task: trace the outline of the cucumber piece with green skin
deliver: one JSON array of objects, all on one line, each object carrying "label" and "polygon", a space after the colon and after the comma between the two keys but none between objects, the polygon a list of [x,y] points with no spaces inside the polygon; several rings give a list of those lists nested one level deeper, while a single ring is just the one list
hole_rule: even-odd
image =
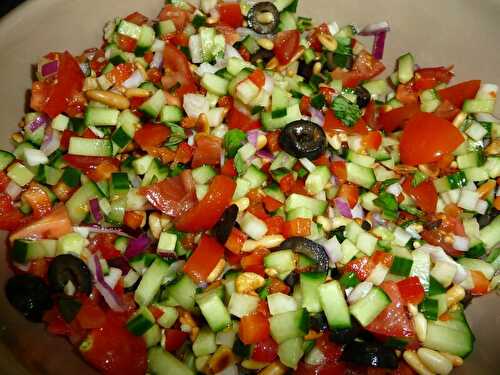
[{"label": "cucumber piece with green skin", "polygon": [[203,166],[196,168],[192,170],[192,174],[193,178],[197,185],[198,184],[205,184],[209,182],[212,178],[216,176],[216,172],[214,168],[208,165],[203,165]]},{"label": "cucumber piece with green skin", "polygon": [[324,282],[326,278],[326,274],[321,272],[305,272],[300,274],[300,283],[302,291],[303,298],[302,303],[302,307],[306,308],[308,312],[312,313],[316,313],[321,311],[321,307],[319,295],[318,291],[318,287]]},{"label": "cucumber piece with green skin", "polygon": [[292,250],[282,250],[278,251],[275,251],[271,253],[264,257],[264,264],[266,268],[272,268],[276,270],[280,273],[291,272],[295,267],[295,259],[294,254]]},{"label": "cucumber piece with green skin", "polygon": [[364,167],[371,168],[374,166],[375,159],[373,157],[365,155],[358,154],[351,150],[349,150],[347,156],[347,160],[356,164]]},{"label": "cucumber piece with green skin", "polygon": [[307,333],[309,329],[309,314],[306,309],[299,309],[301,310],[284,313],[273,316],[269,319],[271,334],[274,339],[279,345],[287,340],[298,337],[304,337]]},{"label": "cucumber piece with green skin", "polygon": [[278,86],[273,87],[272,96],[272,102],[271,100],[272,105],[271,110],[274,111],[281,109],[285,109],[288,107],[289,103],[289,98],[287,92]]},{"label": "cucumber piece with green skin", "polygon": [[226,307],[219,296],[215,292],[195,299],[203,315],[207,321],[212,331],[217,332],[223,330],[231,325],[231,319]]},{"label": "cucumber piece with green skin", "polygon": [[334,280],[326,284],[319,286],[318,290],[321,306],[326,316],[330,329],[336,329],[351,328],[351,320],[348,306],[345,299],[344,294],[339,282]]},{"label": "cucumber piece with green skin", "polygon": [[166,21],[161,21],[156,24],[155,27],[157,33],[160,37],[168,34],[173,33],[177,30],[176,29],[175,25],[172,20],[164,20]]},{"label": "cucumber piece with green skin", "polygon": [[398,76],[399,82],[403,83],[407,83],[408,82],[413,78],[414,72],[414,60],[413,56],[409,53],[408,53],[398,58]]},{"label": "cucumber piece with green skin", "polygon": [[280,169],[292,170],[292,169],[295,164],[297,160],[297,159],[284,151],[280,151],[272,163],[270,167],[271,172],[272,171]]},{"label": "cucumber piece with green skin", "polygon": [[300,360],[304,354],[304,341],[302,337],[296,337],[285,341],[280,344],[278,350],[278,355],[281,362],[286,366],[291,368],[296,369],[298,364]]},{"label": "cucumber piece with green skin", "polygon": [[112,145],[111,141],[106,139],[92,139],[77,137],[71,137],[69,143],[68,154],[84,156],[100,156],[105,157],[112,156],[113,152]]},{"label": "cucumber piece with green skin", "polygon": [[137,46],[134,52],[136,56],[144,56],[145,52],[147,52],[153,44],[155,40],[155,31],[151,26],[147,25],[142,25],[140,34],[137,42]]},{"label": "cucumber piece with green skin", "polygon": [[313,212],[309,209],[305,207],[301,207],[290,211],[286,214],[287,221],[290,221],[299,218],[313,219]]},{"label": "cucumber piece with green skin", "polygon": [[85,112],[84,118],[84,122],[86,126],[113,126],[117,125],[118,119],[120,114],[120,110],[110,108],[88,107]]},{"label": "cucumber piece with green skin", "polygon": [[325,166],[317,166],[308,176],[306,179],[305,184],[306,189],[309,193],[313,195],[317,194],[324,189],[327,184],[330,180],[331,176],[330,170]]},{"label": "cucumber piece with green skin", "polygon": [[184,116],[182,111],[180,107],[170,105],[166,105],[162,108],[160,116],[160,121],[165,124],[172,122],[177,123],[181,121]]},{"label": "cucumber piece with green skin", "polygon": [[143,274],[148,267],[152,264],[157,257],[155,254],[149,253],[143,253],[129,260],[129,264],[134,270],[140,274]]},{"label": "cucumber piece with green skin", "polygon": [[201,81],[201,85],[209,92],[219,96],[223,96],[227,94],[228,89],[229,81],[214,74],[206,73],[203,77]]},{"label": "cucumber piece with green skin", "polygon": [[39,259],[46,257],[51,257],[55,256],[56,250],[57,240],[29,240],[19,239],[14,241],[11,252],[11,257],[15,262],[23,264],[34,260]]},{"label": "cucumber piece with green skin", "polygon": [[31,170],[21,163],[17,162],[11,164],[7,170],[7,176],[11,179],[17,184],[21,186],[27,185],[35,176]]},{"label": "cucumber piece with green skin", "polygon": [[257,166],[251,165],[243,176],[242,178],[250,182],[250,188],[253,189],[259,187],[266,182],[267,178],[267,175],[256,167]]},{"label": "cucumber piece with green skin", "polygon": [[118,25],[116,32],[120,34],[124,35],[137,40],[140,36],[142,30],[141,27],[131,22],[122,19]]},{"label": "cucumber piece with green skin", "polygon": [[158,346],[151,348],[148,352],[148,363],[150,368],[153,373],[160,375],[172,374],[179,375],[195,375],[195,372],[188,367],[182,362],[169,352]]},{"label": "cucumber piece with green skin", "polygon": [[210,355],[216,351],[217,347],[215,339],[215,334],[207,327],[203,327],[200,331],[198,336],[192,345],[193,353],[198,357],[206,355]]},{"label": "cucumber piece with green skin", "polygon": [[139,107],[139,110],[144,113],[151,118],[156,119],[160,113],[160,112],[166,103],[166,98],[164,93],[162,90],[158,90],[147,100]]},{"label": "cucumber piece with green skin", "polygon": [[484,227],[480,231],[480,238],[487,248],[488,252],[497,245],[500,241],[500,216],[497,216],[491,223]]},{"label": "cucumber piece with green skin", "polygon": [[329,204],[325,201],[320,200],[302,195],[294,193],[287,198],[285,205],[285,211],[289,212],[295,209],[304,207],[309,209],[312,211],[314,216],[322,215],[325,211],[328,205]]},{"label": "cucumber piece with green skin", "polygon": [[25,150],[28,149],[35,149],[35,148],[31,143],[27,142],[23,142],[19,144],[18,144],[14,150],[13,155],[16,157],[14,158],[23,161],[25,161],[26,160],[25,155]]},{"label": "cucumber piece with green skin", "polygon": [[101,198],[104,196],[93,181],[89,181],[82,185],[70,198],[65,204],[70,218],[73,224],[77,225],[81,223],[87,215],[89,211],[88,201],[95,198]]},{"label": "cucumber piece with green skin", "polygon": [[141,336],[147,332],[155,323],[155,318],[146,306],[143,306],[135,313],[127,323],[127,328],[133,335],[137,336]]},{"label": "cucumber piece with green skin", "polygon": [[346,163],[347,175],[347,179],[348,181],[363,187],[369,189],[376,183],[376,179],[374,174],[373,169],[363,166],[350,162]]},{"label": "cucumber piece with green skin", "polygon": [[180,280],[173,284],[168,286],[168,295],[173,297],[181,306],[187,310],[192,311],[195,305],[196,285],[189,276],[183,275]]},{"label": "cucumber piece with green skin", "polygon": [[264,194],[282,203],[284,203],[286,198],[284,194],[281,190],[278,185],[274,184],[263,189]]},{"label": "cucumber piece with green skin", "polygon": [[387,295],[381,288],[377,287],[373,287],[367,295],[350,306],[350,311],[353,316],[358,320],[363,327],[365,327],[373,321],[391,302],[391,300]]},{"label": "cucumber piece with green skin", "polygon": [[263,112],[261,115],[261,120],[264,130],[271,131],[283,128],[288,124],[292,122],[300,120],[302,117],[300,110],[299,104],[295,104],[290,106],[286,109],[286,115],[282,117],[273,118],[273,112]]},{"label": "cucumber piece with green skin", "polygon": [[[226,68],[228,73],[232,75],[233,76],[237,76],[243,69],[248,68],[253,68],[253,66],[248,62],[239,58],[235,57],[231,57],[230,59],[229,57],[228,63]],[[247,39],[251,38],[254,39],[250,36],[248,36]],[[257,48],[261,48],[259,47],[257,46]]]},{"label": "cucumber piece with green skin", "polygon": [[162,333],[160,328],[158,324],[154,324],[143,336],[143,338],[146,344],[147,349],[156,345],[161,342]]},{"label": "cucumber piece with green skin", "polygon": [[135,292],[134,298],[137,303],[142,306],[145,305],[149,305],[153,300],[155,296],[159,291],[164,278],[168,272],[170,266],[162,258],[158,257],[147,270],[142,278],[140,283]]}]

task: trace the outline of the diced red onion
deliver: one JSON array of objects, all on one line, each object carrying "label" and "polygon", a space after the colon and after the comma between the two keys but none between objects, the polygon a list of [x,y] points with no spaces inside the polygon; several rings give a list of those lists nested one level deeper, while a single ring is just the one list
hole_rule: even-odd
[{"label": "diced red onion", "polygon": [[374,39],[372,49],[372,55],[377,59],[382,59],[383,57],[385,46],[385,42],[387,34],[387,32],[381,32],[374,35]]},{"label": "diced red onion", "polygon": [[137,238],[130,240],[124,254],[125,257],[129,259],[138,255],[145,251],[150,244],[150,240],[148,236],[144,233]]},{"label": "diced red onion", "polygon": [[311,120],[313,122],[321,126],[325,125],[324,124],[325,119],[323,113],[319,110],[316,108],[312,106],[310,106]]},{"label": "diced red onion", "polygon": [[345,199],[341,198],[335,198],[334,201],[335,202],[335,206],[341,215],[347,218],[351,218],[352,220],[352,213],[348,203],[347,203]]},{"label": "diced red onion", "polygon": [[98,199],[96,198],[94,198],[89,201],[89,203],[90,211],[95,221],[98,222],[102,219],[102,216],[100,208]]},{"label": "diced red onion", "polygon": [[362,207],[358,202],[351,210],[352,218],[358,218],[363,219],[365,215]]},{"label": "diced red onion", "polygon": [[60,132],[56,130],[51,127],[47,127],[45,133],[43,142],[40,148],[40,149],[45,155],[49,156],[54,152],[59,149],[60,145]]},{"label": "diced red onion", "polygon": [[261,135],[266,135],[261,130],[257,129],[254,129],[247,132],[247,138],[250,143],[254,146],[256,147],[257,145],[258,137]]},{"label": "diced red onion", "polygon": [[36,131],[39,128],[46,125],[48,120],[46,116],[42,114],[34,119],[29,125],[28,123],[28,129],[32,132]]},{"label": "diced red onion", "polygon": [[256,155],[260,158],[268,161],[272,161],[274,160],[274,156],[270,151],[263,149],[256,151]]},{"label": "diced red onion", "polygon": [[152,60],[150,64],[150,67],[160,69],[163,64],[163,51],[159,51],[155,52]]},{"label": "diced red onion", "polygon": [[13,181],[10,181],[6,187],[5,192],[14,200],[16,200],[19,195],[21,194],[22,190],[22,188],[17,184]]},{"label": "diced red onion", "polygon": [[376,212],[372,214],[372,223],[374,227],[377,226],[384,226],[386,223],[386,221],[381,217],[380,213]]},{"label": "diced red onion", "polygon": [[93,224],[86,226],[82,226],[80,227],[87,230],[91,233],[108,233],[126,237],[129,238],[133,238],[133,237],[122,230],[121,228],[117,227],[103,227],[97,224]]},{"label": "diced red onion", "polygon": [[332,238],[324,242],[323,245],[330,260],[330,265],[332,265],[339,261],[343,258],[343,254],[341,249],[341,245],[338,240],[334,235]]},{"label": "diced red onion", "polygon": [[463,252],[467,251],[469,248],[469,239],[466,237],[461,236],[453,235],[453,248],[456,250]]},{"label": "diced red onion", "polygon": [[111,267],[119,268],[122,272],[124,275],[128,273],[131,268],[126,258],[122,256],[119,256],[108,260],[108,265]]},{"label": "diced red onion", "polygon": [[105,276],[104,277],[105,283],[109,285],[111,289],[114,289],[122,275],[122,271],[120,268],[110,267],[109,270],[109,274]]},{"label": "diced red onion", "polygon": [[123,302],[113,289],[106,283],[103,273],[99,258],[97,254],[93,254],[88,261],[88,266],[95,279],[95,285],[98,290],[103,297],[106,302],[113,311],[120,312],[124,312]]},{"label": "diced red onion", "polygon": [[418,251],[422,251],[430,255],[430,256],[434,262],[441,261],[455,265],[457,270],[453,280],[454,284],[458,284],[464,281],[469,276],[469,272],[460,264],[456,262],[448,255],[446,253],[441,247],[425,244],[417,249]]},{"label": "diced red onion", "polygon": [[390,27],[387,21],[381,21],[383,22],[373,23],[368,25],[363,28],[358,34],[362,36],[366,36],[375,35],[382,32],[386,32],[390,31]]},{"label": "diced red onion", "polygon": [[54,60],[48,62],[41,65],[40,72],[43,78],[56,74],[58,71],[59,66],[59,62],[58,60]]},{"label": "diced red onion", "polygon": [[135,70],[130,77],[125,80],[122,84],[123,87],[128,89],[131,88],[136,88],[140,85],[145,81],[140,70]]}]

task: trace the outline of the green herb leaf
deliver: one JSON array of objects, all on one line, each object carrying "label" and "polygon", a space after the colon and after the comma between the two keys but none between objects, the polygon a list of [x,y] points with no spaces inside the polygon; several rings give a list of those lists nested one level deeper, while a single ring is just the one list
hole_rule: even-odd
[{"label": "green herb leaf", "polygon": [[392,220],[397,218],[398,203],[395,197],[391,194],[386,192],[382,192],[373,202],[376,206],[382,208],[384,217]]},{"label": "green herb leaf", "polygon": [[227,157],[231,158],[235,157],[237,152],[243,145],[243,143],[246,139],[246,134],[242,130],[238,129],[232,129],[225,134],[223,143],[225,148]]},{"label": "green herb leaf", "polygon": [[168,140],[164,145],[167,147],[172,147],[184,141],[187,137],[184,130],[181,126],[172,123],[168,123],[168,125],[171,131],[171,134]]},{"label": "green herb leaf", "polygon": [[351,102],[343,96],[337,96],[334,100],[332,106],[336,116],[339,119],[345,124],[350,127],[354,125],[361,117],[362,114],[360,109],[356,104]]}]

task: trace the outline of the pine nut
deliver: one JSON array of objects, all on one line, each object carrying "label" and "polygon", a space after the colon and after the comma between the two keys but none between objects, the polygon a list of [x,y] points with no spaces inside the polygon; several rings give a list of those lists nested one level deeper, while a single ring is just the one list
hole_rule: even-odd
[{"label": "pine nut", "polygon": [[451,362],[454,367],[458,367],[463,365],[463,360],[461,357],[445,352],[440,352],[441,355],[447,358]]},{"label": "pine nut", "polygon": [[266,274],[267,275],[271,277],[277,277],[278,275],[278,271],[276,269],[272,268],[266,268],[264,271]]},{"label": "pine nut", "polygon": [[271,70],[275,69],[279,66],[279,62],[277,58],[275,57],[274,57],[267,63],[266,68],[266,69]]},{"label": "pine nut", "polygon": [[219,17],[213,16],[209,17],[206,20],[207,25],[213,25],[218,23],[219,21]]},{"label": "pine nut", "polygon": [[123,110],[129,108],[130,104],[128,99],[122,95],[107,91],[99,90],[90,90],[86,92],[86,95],[89,99],[94,100],[100,103],[108,105],[110,107]]},{"label": "pine nut", "polygon": [[425,317],[422,313],[418,313],[413,319],[414,324],[416,333],[418,338],[421,342],[424,342],[426,338],[427,330],[427,321]]},{"label": "pine nut", "polygon": [[320,62],[316,62],[313,66],[313,74],[318,75],[321,73],[322,65],[322,63]]},{"label": "pine nut", "polygon": [[457,127],[461,126],[467,117],[467,114],[463,112],[459,112],[453,120],[453,124]]},{"label": "pine nut", "polygon": [[210,283],[214,282],[222,273],[224,270],[226,263],[224,259],[222,257],[211,272],[207,278],[207,282]]},{"label": "pine nut", "polygon": [[319,34],[318,39],[325,49],[329,51],[334,52],[337,48],[338,44],[335,38],[331,35],[322,33],[323,34]]},{"label": "pine nut", "polygon": [[261,134],[261,135],[258,136],[256,144],[256,149],[259,150],[263,149],[267,144],[267,138],[266,136]]},{"label": "pine nut", "polygon": [[11,136],[12,141],[16,143],[22,143],[24,139],[23,135],[21,133],[17,132],[15,134],[14,132]]},{"label": "pine nut", "polygon": [[251,240],[249,239],[244,242],[241,252],[251,252],[255,250],[259,247],[259,242],[255,240]]},{"label": "pine nut", "polygon": [[246,252],[252,251],[258,248],[274,248],[280,245],[285,239],[282,235],[268,235],[257,241],[253,240],[246,240],[241,251]]},{"label": "pine nut", "polygon": [[489,144],[485,150],[486,154],[489,155],[496,155],[500,154],[500,141],[499,139],[495,139]]},{"label": "pine nut", "polygon": [[232,352],[228,347],[221,345],[217,350],[211,357],[208,362],[208,366],[212,373],[216,374],[221,372],[235,361],[235,356]]},{"label": "pine nut", "polygon": [[453,287],[448,290],[447,290],[446,294],[447,300],[447,306],[449,307],[461,301],[465,296],[465,291],[463,287],[459,285],[454,285]]},{"label": "pine nut", "polygon": [[261,276],[255,273],[251,272],[244,272],[237,277],[235,283],[236,291],[239,293],[250,293],[263,286],[266,280]]},{"label": "pine nut", "polygon": [[434,372],[440,375],[445,375],[450,373],[453,369],[452,362],[438,352],[427,348],[419,348],[417,352],[418,356],[425,366]]},{"label": "pine nut", "polygon": [[269,39],[263,38],[256,39],[259,46],[267,50],[273,50],[274,46],[274,42]]},{"label": "pine nut", "polygon": [[434,373],[427,368],[425,366],[421,361],[416,352],[414,351],[407,350],[403,353],[403,357],[410,367],[411,367],[420,375],[435,375]]},{"label": "pine nut", "polygon": [[262,24],[268,24],[274,21],[274,17],[272,13],[270,12],[259,12],[256,17],[257,21]]},{"label": "pine nut", "polygon": [[287,369],[280,361],[275,361],[257,374],[260,375],[283,375],[286,373]]},{"label": "pine nut", "polygon": [[130,88],[125,91],[125,95],[127,98],[138,97],[142,98],[149,97],[151,94],[152,93],[148,90],[143,89],[139,88]]},{"label": "pine nut", "polygon": [[287,69],[287,67],[294,63],[296,61],[304,54],[305,50],[306,49],[302,46],[300,46],[298,51],[286,65],[283,65],[278,67],[278,71],[282,72]]},{"label": "pine nut", "polygon": [[249,198],[245,197],[241,198],[236,201],[233,201],[234,204],[238,206],[239,212],[244,212],[249,206],[250,202]]}]

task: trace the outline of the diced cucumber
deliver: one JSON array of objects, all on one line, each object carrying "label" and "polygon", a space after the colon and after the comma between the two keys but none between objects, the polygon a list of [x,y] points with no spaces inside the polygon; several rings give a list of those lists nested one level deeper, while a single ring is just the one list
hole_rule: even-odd
[{"label": "diced cucumber", "polygon": [[223,330],[231,325],[231,319],[229,313],[226,308],[224,304],[220,298],[216,293],[211,293],[202,297],[197,297],[196,301],[203,315],[207,321],[212,331],[217,332]]},{"label": "diced cucumber", "polygon": [[376,248],[378,239],[374,236],[372,234],[362,231],[364,232],[360,233],[356,241],[356,247],[365,254],[369,256],[371,256],[374,252]]},{"label": "diced cucumber", "polygon": [[399,82],[403,83],[407,83],[408,82],[413,78],[414,72],[414,60],[413,56],[409,53],[406,54],[398,58],[398,76]]},{"label": "diced cucumber", "polygon": [[122,19],[118,25],[116,32],[120,34],[124,35],[137,40],[139,37],[141,33],[141,27],[131,22]]},{"label": "diced cucumber", "polygon": [[25,264],[31,261],[39,259],[46,257],[51,257],[55,256],[57,240],[29,240],[19,239],[14,241],[10,255],[13,260],[18,263]]},{"label": "diced cucumber", "polygon": [[25,186],[34,178],[34,174],[25,166],[18,162],[14,162],[7,170],[7,176],[20,186]]},{"label": "diced cucumber", "polygon": [[292,169],[295,164],[297,160],[296,158],[290,155],[284,151],[280,151],[272,163],[270,167],[270,171],[281,169],[293,170]]},{"label": "diced cucumber", "polygon": [[304,272],[300,274],[300,283],[302,291],[303,298],[302,303],[302,307],[306,308],[308,312],[312,313],[316,313],[321,311],[321,306],[318,291],[318,287],[325,281],[326,277],[326,273],[316,272]]},{"label": "diced cucumber", "polygon": [[110,108],[91,107],[87,107],[84,118],[84,122],[86,126],[113,126],[117,125],[118,119],[120,112],[119,110]]},{"label": "diced cucumber", "polygon": [[302,208],[304,207],[309,209],[312,211],[314,216],[322,215],[325,211],[328,205],[329,204],[325,201],[320,200],[302,195],[294,193],[287,198],[285,205],[285,210],[288,212],[298,208]]},{"label": "diced cucumber", "polygon": [[343,257],[341,261],[342,264],[347,264],[350,260],[354,258],[354,257],[359,251],[359,250],[350,240],[346,238],[342,243],[341,246]]},{"label": "diced cucumber", "polygon": [[88,181],[79,188],[70,198],[65,204],[68,211],[68,214],[73,224],[78,225],[87,215],[89,211],[88,202],[90,199],[97,198],[102,198],[103,195],[94,182]]},{"label": "diced cucumber", "polygon": [[182,307],[190,311],[192,311],[195,305],[196,285],[191,279],[190,277],[185,274],[177,281],[173,284],[168,286],[167,290],[169,296],[173,297]]},{"label": "diced cucumber", "polygon": [[304,354],[304,341],[302,337],[295,337],[282,342],[279,346],[278,351],[278,355],[281,362],[286,366],[291,368],[296,369],[298,364],[300,360]]},{"label": "diced cucumber", "polygon": [[348,181],[361,186],[367,189],[369,189],[374,185],[376,181],[373,169],[353,163],[346,163],[347,173],[347,179]]},{"label": "diced cucumber", "polygon": [[286,115],[282,117],[274,118],[273,119],[272,112],[263,112],[261,115],[261,119],[263,127],[266,131],[271,131],[283,128],[288,124],[294,121],[300,120],[302,117],[300,110],[299,104],[295,104],[290,106],[286,110]]},{"label": "diced cucumber", "polygon": [[488,250],[488,252],[496,246],[500,241],[500,216],[498,216],[491,222],[480,230],[480,238],[485,245]]},{"label": "diced cucumber", "polygon": [[257,308],[260,301],[259,297],[246,294],[237,293],[233,293],[229,301],[228,308],[230,314],[240,318],[246,315],[253,313]]},{"label": "diced cucumber", "polygon": [[329,181],[330,181],[331,175],[329,168],[325,166],[318,166],[310,173],[306,179],[305,184],[306,189],[310,194],[314,195],[318,193],[323,190]]},{"label": "diced cucumber", "polygon": [[319,286],[318,290],[321,306],[325,314],[331,329],[339,329],[351,327],[351,322],[349,310],[346,302],[342,288],[337,280],[333,280],[324,285]]},{"label": "diced cucumber", "polygon": [[144,56],[145,52],[149,50],[153,44],[155,40],[155,33],[154,29],[150,26],[145,24],[141,26],[141,31],[138,39],[137,46],[135,50],[135,56]]},{"label": "diced cucumber", "polygon": [[68,154],[86,156],[112,156],[112,145],[110,140],[104,139],[93,139],[77,137],[71,137],[69,143]]},{"label": "diced cucumber", "polygon": [[174,355],[158,346],[149,349],[148,354],[148,364],[150,369],[154,374],[161,375],[175,374],[176,375],[193,375],[196,373],[188,367],[176,357]]},{"label": "diced cucumber", "polygon": [[358,154],[351,150],[349,150],[347,156],[347,160],[361,166],[363,166],[368,168],[372,168],[374,165],[375,160],[373,157],[365,155]]},{"label": "diced cucumber", "polygon": [[140,112],[141,111],[150,117],[156,119],[160,113],[160,112],[166,103],[166,98],[164,93],[162,90],[158,90],[147,100],[139,107]]},{"label": "diced cucumber", "polygon": [[127,328],[133,335],[137,336],[141,336],[147,332],[155,323],[155,318],[146,306],[142,306],[137,311],[130,319],[127,323]]},{"label": "diced cucumber", "polygon": [[391,300],[386,294],[383,290],[377,287],[373,287],[370,291],[366,296],[350,306],[350,311],[356,318],[364,327],[371,323],[391,302]]},{"label": "diced cucumber", "polygon": [[289,104],[289,97],[286,91],[279,87],[280,86],[276,86],[273,88],[272,95],[272,111],[275,111],[281,109],[287,108]]},{"label": "diced cucumber", "polygon": [[282,293],[274,293],[267,296],[267,298],[269,309],[271,315],[277,315],[298,310],[298,306],[296,300],[292,297]]},{"label": "diced cucumber", "polygon": [[169,265],[162,258],[158,257],[147,270],[142,279],[137,289],[136,289],[134,297],[136,302],[140,305],[149,305],[153,300],[153,299],[160,289],[163,279],[166,275],[169,269]]},{"label": "diced cucumber", "polygon": [[207,73],[203,77],[201,81],[201,85],[209,92],[219,96],[223,96],[227,94],[228,86],[229,82],[223,78],[220,77],[214,74]]},{"label": "diced cucumber", "polygon": [[[232,76],[237,76],[243,69],[248,68],[252,68],[252,65],[248,62],[239,58],[235,57],[231,57],[228,61],[226,69]],[[244,40],[250,39],[254,39],[250,36],[249,36]],[[259,48],[258,45],[257,48]]]},{"label": "diced cucumber", "polygon": [[275,341],[280,344],[290,339],[298,337],[304,337],[307,333],[309,329],[309,314],[306,309],[299,309],[299,310],[276,315],[269,318],[271,334]]},{"label": "diced cucumber", "polygon": [[467,113],[493,113],[495,108],[495,101],[488,99],[466,99],[463,105],[462,110]]},{"label": "diced cucumber", "polygon": [[215,340],[215,334],[207,327],[203,327],[200,331],[198,336],[192,345],[193,353],[198,357],[211,354],[215,352],[217,348]]},{"label": "diced cucumber", "polygon": [[170,105],[166,105],[162,108],[160,116],[160,121],[165,124],[172,122],[177,123],[181,121],[183,117],[183,113],[180,107]]},{"label": "diced cucumber", "polygon": [[292,250],[281,250],[279,251],[275,251],[271,253],[264,257],[264,264],[266,268],[272,268],[276,270],[281,274],[282,273],[291,272],[295,267],[295,259],[294,254]]},{"label": "diced cucumber", "polygon": [[267,175],[263,172],[253,165],[251,165],[243,176],[243,180],[244,179],[251,183],[250,184],[250,189],[253,189],[261,186],[267,179]]},{"label": "diced cucumber", "polygon": [[13,160],[14,162],[15,157],[12,153],[2,150],[0,150],[0,171],[3,171]]}]

